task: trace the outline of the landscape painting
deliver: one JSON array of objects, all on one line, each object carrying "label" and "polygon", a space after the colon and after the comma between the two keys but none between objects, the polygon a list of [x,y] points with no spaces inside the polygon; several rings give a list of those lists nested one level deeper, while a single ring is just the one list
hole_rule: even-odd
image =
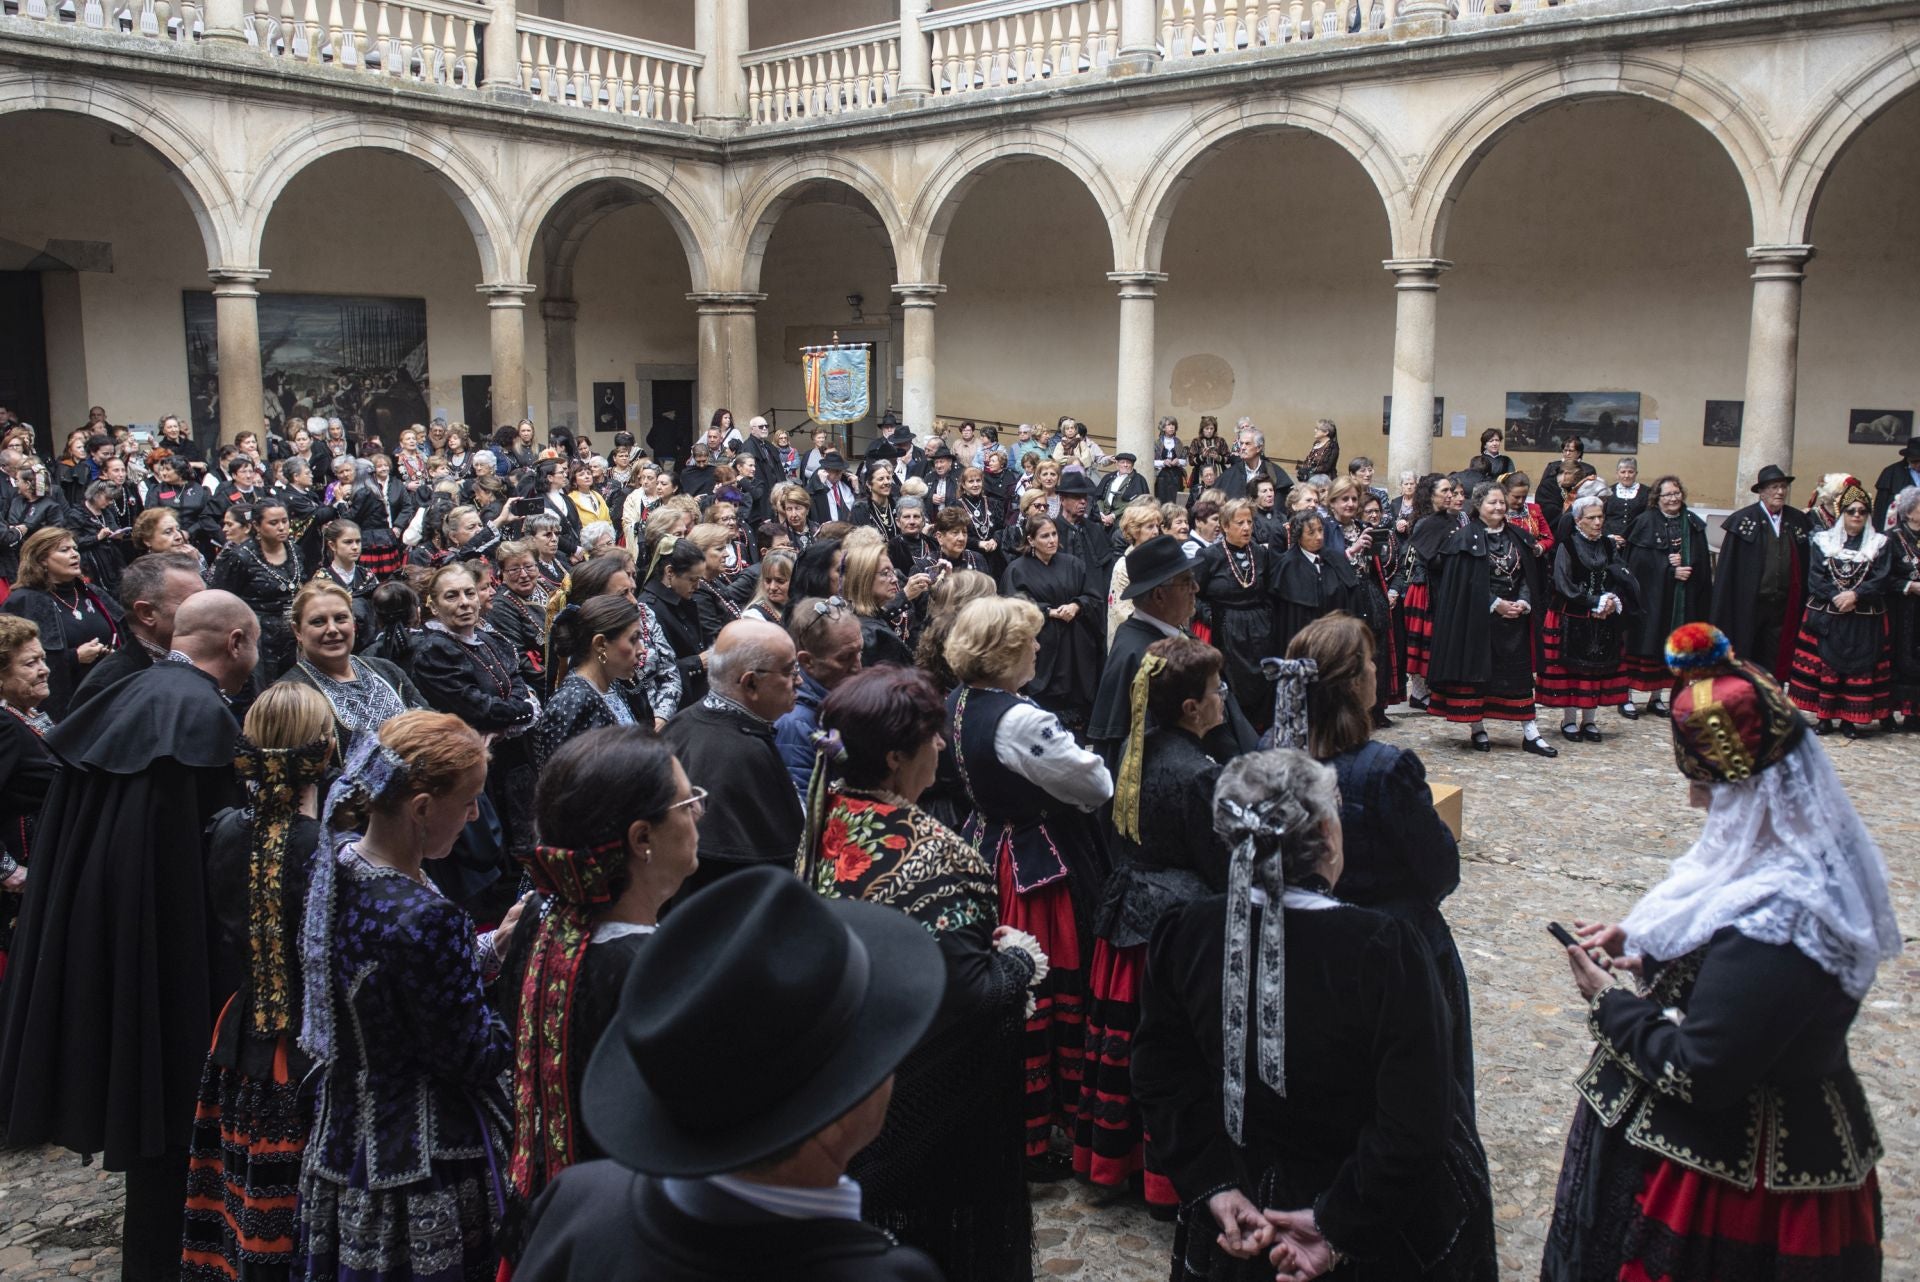
[{"label": "landscape painting", "polygon": [[[257,301],[264,395],[260,413],[277,433],[293,418],[338,417],[350,427],[357,423],[391,447],[403,427],[429,421],[426,310],[425,299],[295,294],[262,294]],[[195,437],[207,443],[218,438],[218,353],[214,297],[209,291],[183,291],[190,400]]]},{"label": "landscape painting", "polygon": [[1637,392],[1508,392],[1506,398],[1506,446],[1510,453],[1522,451],[1558,453],[1567,439],[1578,435],[1587,454],[1636,454],[1640,444],[1641,395]]}]

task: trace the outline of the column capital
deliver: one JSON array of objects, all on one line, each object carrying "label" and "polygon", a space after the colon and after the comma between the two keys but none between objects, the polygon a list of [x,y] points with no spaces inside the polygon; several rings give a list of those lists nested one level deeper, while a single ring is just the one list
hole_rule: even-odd
[{"label": "column capital", "polygon": [[766,298],[766,293],[731,291],[708,291],[704,292],[690,292],[685,295],[687,300],[696,304],[698,312],[703,315],[723,315],[754,314],[758,304]]},{"label": "column capital", "polygon": [[896,283],[891,286],[891,291],[900,296],[902,306],[906,308],[933,308],[937,304],[938,296],[947,292],[947,285],[930,282]]},{"label": "column capital", "polygon": [[1809,244],[1792,244],[1788,245],[1758,245],[1749,247],[1745,253],[1754,267],[1753,276],[1754,280],[1798,280],[1803,278],[1805,265],[1816,255],[1816,248]]},{"label": "column capital", "polygon": [[1406,258],[1383,260],[1383,267],[1396,276],[1396,290],[1437,290],[1439,276],[1453,267],[1452,261],[1438,258]]},{"label": "column capital", "polygon": [[214,286],[213,292],[216,297],[258,297],[257,285],[270,277],[270,270],[254,267],[218,266],[209,269],[208,275]]},{"label": "column capital", "polygon": [[577,319],[579,308],[577,300],[551,297],[540,300],[540,312],[544,320],[553,321],[571,322]]},{"label": "column capital", "polygon": [[502,308],[523,309],[527,296],[535,292],[535,286],[529,283],[517,282],[487,282],[476,286],[476,292],[486,296],[490,308]]},{"label": "column capital", "polygon": [[1168,281],[1168,274],[1163,272],[1135,271],[1117,271],[1106,273],[1106,278],[1112,283],[1119,286],[1118,295],[1123,299],[1151,299],[1156,296],[1158,287]]}]

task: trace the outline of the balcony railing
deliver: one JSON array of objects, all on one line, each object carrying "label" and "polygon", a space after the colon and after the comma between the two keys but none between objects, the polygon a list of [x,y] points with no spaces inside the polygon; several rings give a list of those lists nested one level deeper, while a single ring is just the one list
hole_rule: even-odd
[{"label": "balcony railing", "polygon": [[523,17],[518,22],[521,84],[538,100],[664,123],[692,124],[697,75],[703,60],[698,54],[628,37],[534,17]]},{"label": "balcony railing", "polygon": [[796,42],[753,51],[741,60],[748,91],[749,119],[756,124],[776,123],[878,109],[887,105],[897,93],[900,68],[899,25],[887,23],[844,34]]}]

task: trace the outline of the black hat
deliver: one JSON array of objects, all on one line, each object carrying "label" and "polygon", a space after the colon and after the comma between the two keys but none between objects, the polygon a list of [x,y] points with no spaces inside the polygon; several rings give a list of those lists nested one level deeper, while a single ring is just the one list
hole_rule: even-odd
[{"label": "black hat", "polygon": [[1126,462],[1132,464],[1137,464],[1137,457],[1134,453],[1128,452],[1120,452],[1113,456],[1115,461]]},{"label": "black hat", "polygon": [[878,422],[878,426],[883,428],[903,425],[897,414],[894,410],[888,410],[883,413]]},{"label": "black hat", "polygon": [[865,456],[868,461],[883,460],[892,460],[898,457],[899,453],[898,449],[889,442],[883,439],[875,439],[867,448]]},{"label": "black hat", "polygon": [[1756,480],[1750,488],[1750,492],[1758,493],[1767,486],[1779,482],[1785,482],[1790,484],[1797,478],[1786,473],[1778,466],[1769,464],[1762,468]]},{"label": "black hat", "polygon": [[956,456],[948,445],[942,441],[929,456],[930,461],[936,461],[942,459],[953,460]]},{"label": "black hat", "polygon": [[1920,434],[1910,438],[1903,448],[1900,457],[1909,460],[1920,460]]},{"label": "black hat", "polygon": [[845,471],[845,459],[837,450],[829,449],[821,453],[820,470],[832,470]]},{"label": "black hat", "polygon": [[1097,492],[1097,488],[1086,474],[1080,471],[1070,471],[1062,474],[1056,490],[1057,495],[1064,497],[1093,497]]},{"label": "black hat", "polygon": [[1135,600],[1193,567],[1179,540],[1170,535],[1163,534],[1149,539],[1125,553],[1129,582],[1122,594],[1122,600]]},{"label": "black hat", "polygon": [[760,866],[730,875],[681,903],[643,948],[629,971],[616,1013],[590,1059],[580,1097],[588,1131],[610,1158],[631,1169],[655,1176],[696,1177],[739,1170],[811,1136],[871,1095],[919,1041],[939,1008],[947,976],[938,948],[924,926],[897,909],[846,899],[825,899],[798,880],[789,867]]}]

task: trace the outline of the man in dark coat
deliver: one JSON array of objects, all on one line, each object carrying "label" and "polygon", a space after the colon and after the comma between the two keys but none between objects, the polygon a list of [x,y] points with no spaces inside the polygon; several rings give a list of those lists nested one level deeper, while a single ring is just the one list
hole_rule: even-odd
[{"label": "man in dark coat", "polygon": [[[1117,628],[1111,642],[1087,728],[1088,744],[1108,762],[1110,770],[1118,767],[1129,730],[1132,683],[1144,654],[1155,641],[1186,634],[1195,612],[1198,580],[1178,538],[1161,534],[1128,552],[1129,584],[1122,596],[1134,604],[1134,613]],[[1231,697],[1225,699],[1226,720],[1203,740],[1211,754],[1222,762],[1257,746],[1257,735]]]},{"label": "man in dark coat", "polygon": [[1112,567],[1118,555],[1109,532],[1099,521],[1090,518],[1089,513],[1097,488],[1083,472],[1073,471],[1062,474],[1057,491],[1060,503],[1060,550],[1075,555],[1085,568],[1087,590],[1104,603],[1110,586]]},{"label": "man in dark coat", "polygon": [[716,638],[708,668],[709,692],[703,699],[679,710],[662,733],[693,783],[710,794],[699,822],[698,868],[675,899],[680,900],[731,873],[761,863],[790,868],[805,820],[798,796],[791,787],[775,739],[775,722],[793,708],[800,675],[795,644],[781,627],[756,620],[740,619],[727,624]]},{"label": "man in dark coat", "polygon": [[216,811],[244,801],[233,768],[237,724],[223,695],[242,690],[257,661],[258,624],[251,609],[227,592],[209,590],[187,599],[174,616],[173,655],[73,712],[44,742],[64,768],[48,797],[22,910],[0,1024],[0,1099],[9,1147],[54,1143],[80,1154],[102,1153],[106,1169],[127,1171],[123,1275],[131,1282],[178,1273],[187,1149],[217,995],[205,902],[203,833]]},{"label": "man in dark coat", "polygon": [[1880,473],[1875,483],[1875,496],[1871,529],[1884,530],[1888,512],[1893,500],[1900,491],[1910,486],[1920,486],[1920,436],[1915,436],[1906,443],[1899,458]]},{"label": "man in dark coat", "polygon": [[1236,461],[1227,466],[1220,479],[1220,486],[1227,498],[1253,498],[1251,482],[1262,471],[1273,479],[1278,507],[1285,511],[1286,496],[1294,482],[1287,469],[1264,455],[1265,438],[1263,434],[1243,419],[1236,436]]},{"label": "man in dark coat", "polygon": [[86,701],[164,659],[171,648],[177,609],[187,598],[206,589],[195,557],[186,553],[149,553],[135,560],[122,575],[117,595],[125,614],[123,621],[134,642],[93,662],[74,693],[67,714],[70,718]]},{"label": "man in dark coat", "polygon": [[845,1174],[850,1159],[881,1135],[896,1067],[923,1038],[942,1003],[947,968],[927,928],[896,908],[819,895],[785,868],[750,869],[684,901],[639,953],[609,1028],[589,1064],[579,1098],[585,1124],[608,1157],[564,1169],[532,1207],[527,1242],[514,1271],[515,1282],[718,1282],[775,1275],[793,1282],[940,1282],[941,1272],[926,1255],[861,1222],[861,1188]]},{"label": "man in dark coat", "polygon": [[1147,481],[1135,471],[1137,460],[1134,454],[1122,451],[1113,457],[1114,469],[1100,483],[1098,497],[1101,520],[1109,529],[1113,526],[1121,510],[1134,499],[1149,494]]},{"label": "man in dark coat", "polygon": [[1759,500],[1730,514],[1723,523],[1724,535],[1715,576],[1711,621],[1730,638],[1734,650],[1785,682],[1790,672],[1792,652],[1803,614],[1810,522],[1805,513],[1786,504],[1793,478],[1775,465],[1766,465],[1751,489]]},{"label": "man in dark coat", "polygon": [[818,473],[809,484],[814,520],[822,524],[834,521],[848,521],[856,501],[853,486],[846,476],[845,458],[836,450],[828,449],[822,453]]}]

